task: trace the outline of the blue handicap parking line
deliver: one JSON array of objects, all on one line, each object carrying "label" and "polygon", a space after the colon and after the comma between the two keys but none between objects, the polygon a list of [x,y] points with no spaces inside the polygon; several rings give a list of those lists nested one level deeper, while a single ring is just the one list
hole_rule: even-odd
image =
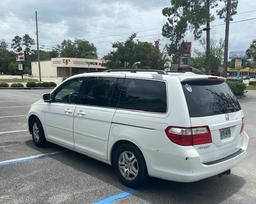
[{"label": "blue handicap parking line", "polygon": [[95,202],[92,204],[112,204],[115,200],[124,198],[134,194],[135,193],[139,191],[135,190],[131,190],[126,192],[125,192],[114,195],[111,196]]},{"label": "blue handicap parking line", "polygon": [[52,152],[48,153],[35,155],[21,158],[9,160],[3,161],[0,162],[0,167],[5,166],[16,165],[16,164],[28,162],[33,160],[38,159],[49,156],[62,153],[65,151],[55,151],[57,152]]}]

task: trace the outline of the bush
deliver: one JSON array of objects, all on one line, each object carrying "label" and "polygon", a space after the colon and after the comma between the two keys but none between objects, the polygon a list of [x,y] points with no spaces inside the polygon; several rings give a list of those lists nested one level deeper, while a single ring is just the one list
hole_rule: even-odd
[{"label": "bush", "polygon": [[35,82],[27,82],[26,87],[31,88],[37,87],[37,83]]},{"label": "bush", "polygon": [[243,96],[245,92],[246,86],[243,82],[239,81],[229,80],[227,80],[227,83],[231,89],[233,93],[237,96]]},{"label": "bush", "polygon": [[21,83],[15,83],[11,84],[11,87],[23,87],[25,86]]},{"label": "bush", "polygon": [[47,82],[40,82],[36,84],[38,86],[36,87],[41,87],[45,88],[49,87],[49,83]]},{"label": "bush", "polygon": [[43,87],[43,83],[42,82],[38,82],[37,84],[36,82],[36,87]]},{"label": "bush", "polygon": [[49,87],[56,87],[58,85],[54,82],[49,82]]},{"label": "bush", "polygon": [[256,81],[250,81],[249,84],[250,85],[252,86],[256,86]]},{"label": "bush", "polygon": [[57,86],[56,83],[52,82],[40,82],[42,83],[37,83],[37,86],[40,87],[48,88],[51,87],[56,87]]},{"label": "bush", "polygon": [[49,82],[43,82],[42,84],[41,82],[41,87],[50,87],[50,86]]},{"label": "bush", "polygon": [[28,82],[27,85],[27,87],[33,88],[38,87],[46,88],[55,87],[57,86],[56,83],[52,82],[37,82],[39,83],[32,82]]},{"label": "bush", "polygon": [[2,83],[0,83],[0,87],[9,87],[9,84],[4,82]]}]

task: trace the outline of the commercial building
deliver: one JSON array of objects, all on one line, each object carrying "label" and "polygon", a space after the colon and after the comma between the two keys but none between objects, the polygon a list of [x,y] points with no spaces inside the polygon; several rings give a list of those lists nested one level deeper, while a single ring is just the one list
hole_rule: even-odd
[{"label": "commercial building", "polygon": [[227,73],[228,71],[228,76],[233,77],[248,77],[255,78],[256,76],[256,68],[251,68],[247,67],[245,68],[238,69],[236,68],[228,68]]},{"label": "commercial building", "polygon": [[[47,61],[40,61],[41,69],[41,77],[44,78],[60,78],[64,79],[74,75],[86,72],[93,72],[102,71],[106,70],[105,61],[103,60],[95,59],[73,58],[52,58],[51,60]],[[34,77],[39,77],[39,73],[38,62],[33,62],[31,63],[32,75]]]}]

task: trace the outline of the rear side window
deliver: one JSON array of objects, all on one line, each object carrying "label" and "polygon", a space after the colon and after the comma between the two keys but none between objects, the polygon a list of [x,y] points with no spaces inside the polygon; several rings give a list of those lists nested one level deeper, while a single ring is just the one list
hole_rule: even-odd
[{"label": "rear side window", "polygon": [[166,86],[165,82],[149,80],[133,79],[125,79],[121,86],[119,82],[118,90],[121,92],[119,104],[119,108],[135,110],[147,111],[151,112],[164,113],[167,111]]},{"label": "rear side window", "polygon": [[199,117],[215,115],[228,113],[235,112],[241,110],[241,108],[237,99],[232,92],[226,83],[222,80],[198,80],[192,81],[182,82],[182,85],[190,115],[190,117]]}]

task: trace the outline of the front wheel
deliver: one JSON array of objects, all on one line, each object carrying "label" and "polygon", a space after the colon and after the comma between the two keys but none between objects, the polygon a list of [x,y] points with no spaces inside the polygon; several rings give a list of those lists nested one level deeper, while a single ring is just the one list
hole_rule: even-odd
[{"label": "front wheel", "polygon": [[40,123],[39,119],[35,118],[31,123],[32,131],[31,130],[32,134],[32,138],[35,145],[39,147],[44,147],[46,145],[47,141],[46,141],[44,132],[41,122]]},{"label": "front wheel", "polygon": [[115,153],[114,160],[114,165],[115,171],[123,184],[130,187],[137,187],[141,185],[146,181],[148,176],[145,161],[143,156],[139,149],[133,145],[129,144],[121,144],[117,149]]}]

